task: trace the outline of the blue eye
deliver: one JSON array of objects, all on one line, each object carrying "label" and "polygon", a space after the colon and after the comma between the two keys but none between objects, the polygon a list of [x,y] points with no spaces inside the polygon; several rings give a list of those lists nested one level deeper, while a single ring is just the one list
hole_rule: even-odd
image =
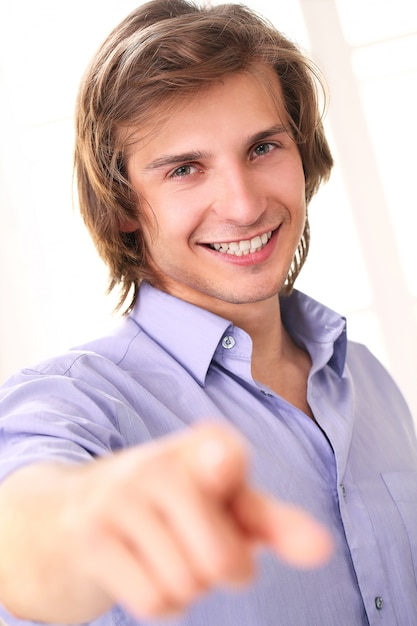
[{"label": "blue eye", "polygon": [[261,156],[267,154],[275,147],[274,144],[268,143],[264,143],[259,145],[254,149],[255,156]]}]

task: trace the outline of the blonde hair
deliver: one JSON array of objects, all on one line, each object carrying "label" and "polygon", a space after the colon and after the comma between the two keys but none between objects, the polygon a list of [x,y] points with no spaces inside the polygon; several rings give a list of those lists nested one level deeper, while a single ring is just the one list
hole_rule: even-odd
[{"label": "blonde hair", "polygon": [[[187,97],[233,73],[254,72],[259,64],[268,65],[274,70],[279,80],[290,125],[302,159],[305,177],[307,206],[323,180],[328,178],[333,162],[323,129],[318,99],[318,87],[324,92],[323,85],[316,67],[295,45],[267,21],[243,5],[235,4],[200,6],[186,0],[152,0],[136,9],[112,31],[95,55],[82,80],[76,106],[75,172],[81,213],[99,252],[110,270],[109,291],[120,286],[120,308],[131,295],[127,310],[134,304],[141,280],[153,280],[143,228],[139,228],[134,232],[123,232],[120,224],[137,220],[140,203],[129,183],[126,170],[127,129],[134,127],[138,130],[156,117],[159,110],[165,109],[182,97]],[[309,225],[308,220],[294,257],[282,293],[289,294],[307,256],[309,245]],[[147,227],[143,219],[140,226]]]}]

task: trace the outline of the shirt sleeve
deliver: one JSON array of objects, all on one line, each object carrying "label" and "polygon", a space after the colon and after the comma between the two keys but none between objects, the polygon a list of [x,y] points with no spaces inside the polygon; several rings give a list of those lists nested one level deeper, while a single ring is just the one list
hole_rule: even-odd
[{"label": "shirt sleeve", "polygon": [[119,418],[129,410],[121,392],[112,381],[112,371],[116,366],[97,356],[81,355],[71,355],[56,362],[43,365],[36,369],[27,369],[20,372],[7,381],[0,390],[0,480],[18,468],[27,464],[54,460],[72,463],[87,462],[98,456],[103,456],[125,446],[119,426]]}]

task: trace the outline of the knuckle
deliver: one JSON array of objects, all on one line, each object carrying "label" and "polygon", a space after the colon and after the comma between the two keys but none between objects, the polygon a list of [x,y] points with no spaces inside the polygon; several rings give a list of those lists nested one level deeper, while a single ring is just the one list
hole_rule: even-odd
[{"label": "knuckle", "polygon": [[213,560],[211,569],[209,573],[209,580],[211,584],[249,578],[252,573],[253,568],[253,564],[247,549],[243,546],[232,546],[219,552]]},{"label": "knuckle", "polygon": [[181,607],[186,606],[199,597],[208,589],[208,585],[206,581],[188,575],[186,578],[177,578],[175,586],[171,591],[172,597],[175,604]]},{"label": "knuckle", "polygon": [[172,600],[161,593],[156,592],[156,590],[152,592],[148,589],[147,594],[142,594],[138,602],[138,606],[136,607],[136,613],[143,619],[150,619],[164,616],[173,612],[179,611],[182,607],[176,604],[173,604]]},{"label": "knuckle", "polygon": [[218,556],[216,565],[219,577],[224,578],[228,578],[235,570],[238,565],[239,557],[234,550],[225,550]]}]

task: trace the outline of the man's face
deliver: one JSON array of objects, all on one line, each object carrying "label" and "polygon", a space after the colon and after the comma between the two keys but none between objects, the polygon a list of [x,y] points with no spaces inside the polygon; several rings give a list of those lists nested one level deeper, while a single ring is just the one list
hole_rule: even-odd
[{"label": "man's face", "polygon": [[256,77],[244,74],[234,75],[191,98],[189,102],[180,104],[161,126],[151,133],[146,140],[137,142],[128,161],[128,172],[131,183],[144,201],[141,210],[146,212],[152,226],[145,233],[155,272],[164,275],[164,290],[185,300],[221,314],[229,310],[230,305],[263,301],[275,297],[283,285],[296,248],[304,228],[306,207],[303,167],[297,146],[291,136],[283,104],[277,108],[277,103],[283,103],[278,80],[271,70],[270,77],[274,98]]}]

